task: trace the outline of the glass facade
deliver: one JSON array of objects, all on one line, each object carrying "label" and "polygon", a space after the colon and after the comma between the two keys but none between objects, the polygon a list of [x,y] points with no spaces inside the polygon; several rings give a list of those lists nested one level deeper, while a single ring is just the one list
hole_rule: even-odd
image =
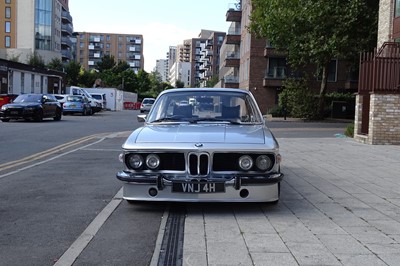
[{"label": "glass facade", "polygon": [[400,17],[400,0],[396,0],[395,3],[395,17]]},{"label": "glass facade", "polygon": [[35,3],[35,48],[41,50],[53,50],[52,45],[52,11],[53,7],[52,0],[36,0]]}]

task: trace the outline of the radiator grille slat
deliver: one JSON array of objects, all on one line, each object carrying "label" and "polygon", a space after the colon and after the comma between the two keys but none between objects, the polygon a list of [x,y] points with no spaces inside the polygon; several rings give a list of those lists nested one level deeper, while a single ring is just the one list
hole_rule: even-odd
[{"label": "radiator grille slat", "polygon": [[209,154],[205,153],[191,153],[190,152],[188,161],[189,165],[188,170],[189,170],[189,174],[193,176],[204,176],[209,174]]}]

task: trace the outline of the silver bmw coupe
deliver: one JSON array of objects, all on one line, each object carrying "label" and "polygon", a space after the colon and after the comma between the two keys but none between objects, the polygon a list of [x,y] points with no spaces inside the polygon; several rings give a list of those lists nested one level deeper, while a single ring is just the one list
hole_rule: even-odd
[{"label": "silver bmw coupe", "polygon": [[278,202],[280,194],[280,185],[283,175],[280,170],[281,157],[277,141],[268,128],[253,96],[249,91],[241,89],[211,88],[182,88],[163,91],[157,98],[150,112],[146,115],[138,115],[138,121],[145,122],[143,126],[133,131],[122,146],[122,152],[119,159],[123,164],[123,169],[116,174],[117,178],[123,182],[123,198],[132,204],[136,201],[172,201],[197,202]]}]

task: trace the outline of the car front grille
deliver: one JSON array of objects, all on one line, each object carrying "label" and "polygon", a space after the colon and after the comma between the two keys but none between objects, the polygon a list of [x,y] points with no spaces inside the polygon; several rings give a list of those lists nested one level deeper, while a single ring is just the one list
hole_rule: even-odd
[{"label": "car front grille", "polygon": [[196,176],[204,176],[209,174],[209,154],[207,153],[189,153],[188,160],[188,167],[189,175]]},{"label": "car front grille", "polygon": [[21,108],[9,108],[7,111],[7,115],[11,117],[18,117],[22,115],[23,113],[23,109]]}]

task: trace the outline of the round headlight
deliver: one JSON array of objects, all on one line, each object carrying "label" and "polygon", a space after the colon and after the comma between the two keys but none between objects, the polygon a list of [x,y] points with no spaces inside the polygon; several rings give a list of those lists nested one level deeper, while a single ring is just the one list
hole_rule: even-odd
[{"label": "round headlight", "polygon": [[266,155],[259,155],[256,160],[256,164],[257,168],[261,170],[261,171],[265,171],[270,168],[272,163],[270,158]]},{"label": "round headlight", "polygon": [[127,163],[128,167],[129,167],[136,170],[142,167],[143,163],[143,157],[141,155],[137,154],[130,154],[132,155],[128,155],[127,159]]},{"label": "round headlight", "polygon": [[153,170],[157,168],[158,167],[160,163],[160,159],[158,155],[154,154],[149,154],[146,159],[146,164],[148,168]]},{"label": "round headlight", "polygon": [[247,171],[251,169],[253,165],[253,161],[251,157],[248,155],[244,155],[240,157],[238,162],[239,164],[239,166],[242,170]]}]

